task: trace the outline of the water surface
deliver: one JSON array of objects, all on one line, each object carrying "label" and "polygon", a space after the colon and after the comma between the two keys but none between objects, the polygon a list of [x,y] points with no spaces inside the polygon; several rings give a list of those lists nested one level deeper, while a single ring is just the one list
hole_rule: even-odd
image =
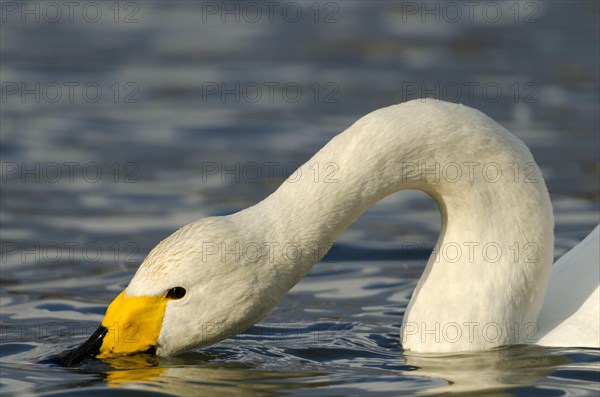
[{"label": "water surface", "polygon": [[[83,15],[84,2],[69,21],[66,9],[58,22],[45,2],[29,2],[40,21],[3,1],[4,20],[0,26],[2,62],[1,308],[2,394],[7,396],[144,395],[387,395],[456,392],[477,395],[595,395],[600,387],[598,350],[517,346],[479,354],[442,357],[417,357],[404,354],[397,341],[402,315],[441,225],[434,201],[419,192],[404,192],[390,196],[363,215],[265,321],[229,341],[171,358],[136,356],[66,368],[48,358],[81,342],[96,329],[109,302],[126,286],[137,266],[154,245],[181,226],[200,217],[232,213],[268,196],[298,164],[303,163],[330,138],[373,109],[422,96],[451,100],[481,109],[519,136],[530,147],[546,179],[556,212],[556,257],[582,239],[599,222],[599,161],[598,6],[596,2],[491,2],[503,12],[499,19],[477,7],[471,19],[463,7],[459,19],[441,4],[428,18],[418,9],[420,2],[364,2],[292,3],[303,15],[275,13],[271,21],[265,8],[260,19],[238,3],[150,2],[94,2]],[[222,7],[233,7],[233,14],[221,13]],[[102,12],[94,23],[93,6]]]}]

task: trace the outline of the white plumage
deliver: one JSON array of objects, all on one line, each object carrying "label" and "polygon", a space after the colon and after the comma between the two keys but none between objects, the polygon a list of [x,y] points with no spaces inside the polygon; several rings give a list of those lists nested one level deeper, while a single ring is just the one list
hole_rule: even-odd
[{"label": "white plumage", "polygon": [[[405,189],[421,189],[433,197],[439,205],[443,224],[438,242],[405,313],[400,337],[403,348],[417,352],[477,351],[514,343],[538,343],[551,345],[600,347],[598,227],[582,244],[559,260],[552,274],[553,242],[553,213],[546,186],[528,149],[522,142],[484,114],[465,106],[428,100],[417,100],[371,112],[334,138],[267,199],[234,215],[202,219],[185,226],[153,248],[125,291],[127,295],[160,295],[179,285],[189,291],[183,299],[168,302],[158,342],[157,354],[169,355],[218,342],[261,320],[325,253],[334,240],[369,207],[387,195]],[[315,180],[308,167],[332,163],[337,171],[332,181]],[[261,254],[248,257],[242,249],[249,247]],[[455,246],[462,247],[462,255],[455,257],[450,254]],[[526,179],[523,168],[536,171],[533,178]],[[296,254],[291,255],[288,247],[293,246]]]}]

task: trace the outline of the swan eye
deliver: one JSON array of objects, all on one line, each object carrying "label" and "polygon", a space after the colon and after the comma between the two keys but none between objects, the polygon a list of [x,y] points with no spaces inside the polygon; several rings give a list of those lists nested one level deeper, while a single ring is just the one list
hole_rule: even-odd
[{"label": "swan eye", "polygon": [[167,292],[166,297],[169,299],[173,299],[177,300],[182,298],[184,297],[186,293],[186,289],[182,287],[176,287],[172,288]]}]

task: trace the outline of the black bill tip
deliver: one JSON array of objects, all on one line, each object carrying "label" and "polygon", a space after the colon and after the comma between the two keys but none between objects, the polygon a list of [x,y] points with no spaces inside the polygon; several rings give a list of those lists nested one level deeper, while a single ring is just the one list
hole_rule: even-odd
[{"label": "black bill tip", "polygon": [[64,365],[69,366],[77,365],[87,359],[96,357],[99,353],[105,336],[108,332],[107,328],[101,325],[92,335],[89,339],[74,350],[68,351],[61,355],[60,359]]}]

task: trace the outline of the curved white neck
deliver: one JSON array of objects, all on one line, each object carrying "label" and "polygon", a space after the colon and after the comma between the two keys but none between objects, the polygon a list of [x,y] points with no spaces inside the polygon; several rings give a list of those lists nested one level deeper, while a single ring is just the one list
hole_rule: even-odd
[{"label": "curved white neck", "polygon": [[255,217],[266,240],[297,244],[302,249],[301,256],[288,266],[278,263],[273,269],[287,276],[286,291],[303,277],[334,240],[368,208],[387,195],[405,189],[422,189],[435,199],[442,215],[442,229],[437,243],[404,316],[401,341],[405,349],[424,352],[479,350],[500,345],[524,342],[533,333],[548,281],[553,257],[553,218],[551,205],[545,184],[530,153],[523,143],[485,115],[467,107],[447,103],[418,100],[378,110],[362,118],[344,132],[334,138],[275,192],[259,204],[243,212]]}]

